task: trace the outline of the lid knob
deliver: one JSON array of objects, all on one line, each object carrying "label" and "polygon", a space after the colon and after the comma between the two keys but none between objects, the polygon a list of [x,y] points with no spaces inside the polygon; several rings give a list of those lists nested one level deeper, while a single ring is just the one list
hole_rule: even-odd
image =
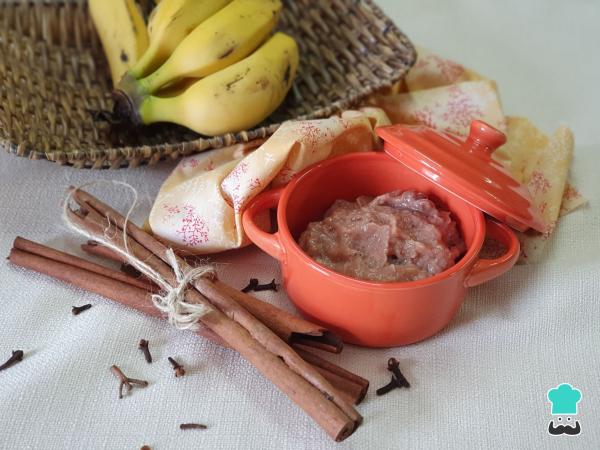
[{"label": "lid knob", "polygon": [[474,152],[485,152],[485,154],[490,155],[499,147],[506,142],[506,138],[505,134],[483,121],[475,120],[471,122],[469,134],[465,142],[465,146],[470,150]]}]

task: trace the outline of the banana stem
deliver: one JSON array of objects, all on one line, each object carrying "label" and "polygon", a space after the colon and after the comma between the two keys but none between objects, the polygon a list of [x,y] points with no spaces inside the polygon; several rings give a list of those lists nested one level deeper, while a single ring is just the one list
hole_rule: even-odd
[{"label": "banana stem", "polygon": [[128,120],[137,125],[146,123],[140,115],[141,106],[149,96],[149,93],[145,90],[140,81],[136,79],[128,72],[122,79],[117,89],[113,92],[113,98],[115,102],[114,111],[115,115],[119,118]]},{"label": "banana stem", "polygon": [[114,102],[113,117],[118,121],[128,121],[136,125],[138,125],[142,123],[137,111],[136,107],[129,96],[121,90],[115,90],[112,95]]}]

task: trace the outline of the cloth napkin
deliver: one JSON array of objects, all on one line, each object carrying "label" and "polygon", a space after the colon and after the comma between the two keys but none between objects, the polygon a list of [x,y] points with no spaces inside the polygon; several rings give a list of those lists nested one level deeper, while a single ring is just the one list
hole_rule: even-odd
[{"label": "cloth napkin", "polygon": [[374,133],[374,127],[391,123],[386,115],[378,108],[364,108],[359,111],[346,111],[342,115],[320,120],[286,122],[265,142],[256,149],[252,150],[252,143],[236,145],[197,155],[182,160],[162,186],[150,213],[149,224],[154,233],[174,246],[196,254],[214,253],[243,246],[248,243],[241,224],[241,213],[249,201],[270,185],[275,186],[287,183],[294,175],[315,162],[344,153],[374,150],[377,146],[377,139]]}]

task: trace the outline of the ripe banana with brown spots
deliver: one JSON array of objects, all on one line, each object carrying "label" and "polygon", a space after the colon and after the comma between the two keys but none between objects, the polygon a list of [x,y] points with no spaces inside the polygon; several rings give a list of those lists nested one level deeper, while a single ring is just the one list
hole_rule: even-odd
[{"label": "ripe banana with brown spots", "polygon": [[150,17],[148,25],[149,43],[148,49],[128,73],[132,77],[137,79],[148,75],[161,65],[173,52],[180,42],[200,24],[231,2],[231,0],[162,0],[155,8]]},{"label": "ripe banana with brown spots", "polygon": [[119,87],[130,95],[152,94],[164,87],[185,78],[203,78],[243,59],[260,46],[277,24],[282,5],[281,0],[233,0],[232,2],[199,25],[179,44],[169,58],[156,70],[144,78],[137,80],[128,76]]},{"label": "ripe banana with brown spots", "polygon": [[[270,115],[282,102],[293,84],[299,61],[298,47],[294,39],[282,32],[278,32],[252,54],[244,59],[217,72],[195,82],[178,95],[163,97],[151,95],[142,98],[135,104],[129,102],[128,106],[130,115],[136,123],[150,124],[156,122],[170,122],[185,126],[201,134],[211,136],[245,130],[256,126]],[[127,102],[126,97],[120,100]]]},{"label": "ripe banana with brown spots", "polygon": [[89,8],[90,14],[102,44],[110,68],[113,84],[116,85],[127,70],[133,66],[148,46],[148,36],[144,20],[138,7],[133,0],[89,0]]}]

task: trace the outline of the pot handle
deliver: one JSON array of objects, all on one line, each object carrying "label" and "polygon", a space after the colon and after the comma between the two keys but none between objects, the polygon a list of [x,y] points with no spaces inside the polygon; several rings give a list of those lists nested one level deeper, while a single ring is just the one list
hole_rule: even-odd
[{"label": "pot handle", "polygon": [[500,242],[506,246],[506,252],[497,258],[493,259],[479,259],[475,264],[464,282],[467,287],[473,287],[495,278],[503,274],[513,267],[519,257],[520,251],[520,244],[514,232],[508,226],[487,218],[486,219],[486,237],[490,237]]},{"label": "pot handle", "polygon": [[284,257],[284,251],[279,240],[278,233],[269,233],[264,231],[257,226],[255,219],[257,215],[266,210],[277,206],[283,189],[283,187],[279,187],[262,193],[252,200],[242,215],[242,224],[245,232],[252,242],[265,252],[279,261],[283,261]]}]

